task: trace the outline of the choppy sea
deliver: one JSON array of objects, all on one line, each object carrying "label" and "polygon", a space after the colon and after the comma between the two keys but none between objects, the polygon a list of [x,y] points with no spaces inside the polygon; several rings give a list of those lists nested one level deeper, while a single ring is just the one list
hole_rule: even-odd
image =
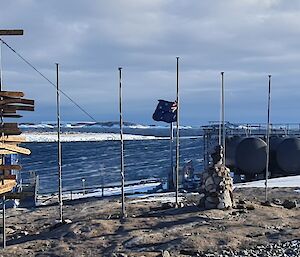
[{"label": "choppy sea", "polygon": [[[63,190],[80,189],[84,178],[85,187],[90,187],[106,185],[112,183],[118,183],[120,180],[120,141],[116,140],[105,140],[94,142],[83,141],[75,142],[62,142],[62,178]],[[166,179],[170,170],[170,141],[168,137],[170,133],[169,127],[158,127],[125,127],[124,133],[134,135],[156,136],[160,139],[134,140],[128,140],[124,141],[125,181],[135,181],[155,178]],[[31,150],[31,155],[27,156],[19,156],[19,161],[22,167],[21,177],[25,179],[33,172],[39,176],[39,192],[44,193],[57,192],[58,177],[57,154],[57,143],[53,142],[33,142],[23,144],[23,145]],[[196,172],[202,170],[203,152],[203,143],[200,129],[194,128],[182,128],[180,131],[180,166],[184,165],[188,160],[192,160]],[[118,133],[118,127],[100,127],[70,128],[66,127],[62,129],[62,132],[74,133],[72,132],[81,133]],[[55,132],[55,128],[29,128],[23,127],[23,131],[36,133],[43,132]],[[175,140],[174,142],[173,153],[175,159]]]}]

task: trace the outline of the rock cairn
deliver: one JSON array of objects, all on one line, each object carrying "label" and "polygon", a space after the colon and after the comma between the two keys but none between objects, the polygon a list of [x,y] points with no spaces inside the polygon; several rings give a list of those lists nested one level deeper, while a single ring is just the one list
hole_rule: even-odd
[{"label": "rock cairn", "polygon": [[211,156],[213,160],[213,165],[206,170],[202,174],[200,189],[200,193],[204,194],[200,202],[200,206],[209,209],[226,209],[232,207],[233,203],[233,198],[232,194],[233,188],[233,181],[230,175],[230,170],[222,164],[223,150],[222,146],[217,146],[214,153]]}]

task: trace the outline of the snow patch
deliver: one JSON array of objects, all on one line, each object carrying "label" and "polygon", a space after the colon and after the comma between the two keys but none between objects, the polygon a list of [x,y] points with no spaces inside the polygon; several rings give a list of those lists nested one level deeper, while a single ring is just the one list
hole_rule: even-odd
[{"label": "snow patch", "polygon": [[[174,202],[174,204],[176,200],[175,197],[175,193],[173,192],[170,193],[161,193],[143,194],[133,195],[126,197],[129,198],[134,198],[128,203],[150,202],[162,202],[160,203]],[[179,201],[183,201],[183,197],[181,196],[178,197]]]},{"label": "snow patch", "polygon": [[[296,176],[293,176],[277,178],[268,179],[268,187],[300,187],[300,175]],[[255,181],[251,182],[234,184],[234,187],[237,188],[256,187],[265,187],[265,180],[258,180],[260,181]]]}]

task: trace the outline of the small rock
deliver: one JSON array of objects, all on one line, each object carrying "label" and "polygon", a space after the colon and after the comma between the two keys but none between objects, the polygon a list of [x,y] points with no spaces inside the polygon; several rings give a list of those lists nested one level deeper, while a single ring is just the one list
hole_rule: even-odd
[{"label": "small rock", "polygon": [[196,250],[191,250],[193,249],[189,250],[191,249],[182,249],[184,250],[180,250],[180,254],[184,255],[195,256],[199,256],[200,252]]},{"label": "small rock", "polygon": [[283,207],[288,209],[292,209],[297,207],[297,202],[294,200],[285,200],[282,205]]},{"label": "small rock", "polygon": [[272,201],[273,204],[278,205],[282,205],[282,201],[279,199],[273,198]]},{"label": "small rock", "polygon": [[252,204],[248,204],[247,206],[246,204],[246,209],[249,210],[254,210],[255,208],[256,207]]},{"label": "small rock", "polygon": [[183,202],[179,202],[177,207],[179,208],[183,208],[184,207],[184,203]]},{"label": "small rock", "polygon": [[84,226],[80,228],[80,231],[84,233],[87,233],[91,231],[91,228],[87,226]]},{"label": "small rock", "polygon": [[72,222],[72,220],[68,219],[64,219],[63,222],[65,224],[71,224]]},{"label": "small rock", "polygon": [[162,252],[160,256],[163,257],[170,257],[170,253],[166,250],[162,251]]},{"label": "small rock", "polygon": [[263,206],[272,207],[272,205],[270,201],[264,201],[266,202],[261,202],[262,207]]},{"label": "small rock", "polygon": [[246,206],[243,204],[237,204],[235,207],[235,209],[246,209]]},{"label": "small rock", "polygon": [[239,199],[238,201],[238,205],[239,204],[243,205],[246,204],[246,201],[242,199]]},{"label": "small rock", "polygon": [[239,209],[237,212],[241,214],[244,214],[249,213],[244,209]]},{"label": "small rock", "polygon": [[167,203],[162,203],[162,207],[160,207],[164,210],[169,209],[174,207],[174,204],[169,202],[165,202]]}]

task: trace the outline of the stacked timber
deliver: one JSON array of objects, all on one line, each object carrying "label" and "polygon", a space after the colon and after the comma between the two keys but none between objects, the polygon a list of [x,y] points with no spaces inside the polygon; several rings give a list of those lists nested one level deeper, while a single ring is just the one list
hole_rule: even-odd
[{"label": "stacked timber", "polygon": [[209,209],[224,209],[231,208],[233,204],[233,197],[232,193],[233,189],[233,181],[230,175],[230,171],[227,167],[222,164],[222,154],[223,148],[217,145],[216,152],[212,154],[213,163],[212,167],[210,167],[202,173],[201,179],[200,192],[204,195],[200,202],[200,206]]},{"label": "stacked timber", "polygon": [[16,176],[12,174],[12,170],[17,171],[21,170],[21,165],[6,165],[4,156],[12,154],[23,154],[28,155],[31,153],[30,150],[19,146],[19,144],[25,141],[25,137],[20,137],[21,131],[18,127],[18,123],[10,123],[4,122],[4,118],[18,118],[23,117],[16,112],[21,111],[34,111],[34,100],[24,99],[24,92],[0,91],[0,117],[1,121],[0,126],[0,155],[2,156],[0,159],[0,195],[3,195],[11,191],[16,185]]}]

